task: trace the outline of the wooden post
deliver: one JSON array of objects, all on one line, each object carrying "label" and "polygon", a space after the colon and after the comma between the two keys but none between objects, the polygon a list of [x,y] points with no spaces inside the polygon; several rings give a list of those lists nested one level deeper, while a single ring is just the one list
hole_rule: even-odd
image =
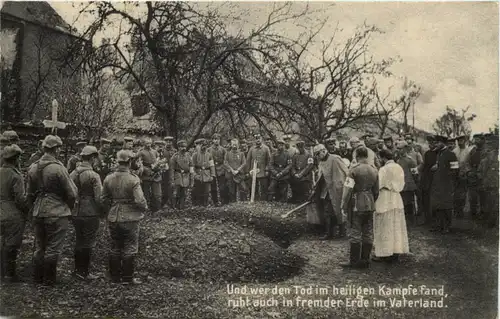
[{"label": "wooden post", "polygon": [[255,159],[253,163],[253,168],[251,172],[252,173],[252,177],[251,194],[250,203],[253,203],[255,199],[256,183],[257,166],[257,162]]}]

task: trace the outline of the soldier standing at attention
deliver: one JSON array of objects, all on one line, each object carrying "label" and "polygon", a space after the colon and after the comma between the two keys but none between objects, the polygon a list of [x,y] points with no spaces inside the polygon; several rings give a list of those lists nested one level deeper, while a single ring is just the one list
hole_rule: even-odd
[{"label": "soldier standing at attention", "polygon": [[128,150],[132,151],[133,149],[133,143],[134,139],[131,137],[124,137],[124,141],[122,149],[123,148],[124,150]]},{"label": "soldier standing at attention", "polygon": [[97,277],[90,275],[90,267],[92,252],[96,241],[102,210],[101,198],[102,190],[102,184],[99,176],[93,169],[93,163],[97,160],[98,150],[93,146],[85,146],[79,155],[81,156],[81,164],[69,175],[78,189],[78,200],[73,210],[72,222],[75,229],[76,240],[75,244],[74,257],[75,268],[74,275],[80,279],[94,279]]},{"label": "soldier standing at attention", "polygon": [[71,173],[77,166],[80,161],[81,163],[81,158],[80,153],[81,153],[83,149],[87,144],[85,141],[80,141],[76,143],[77,149],[77,153],[71,156],[69,160],[68,159],[67,167],[68,173]]},{"label": "soldier standing at attention", "polygon": [[348,159],[350,163],[352,160],[352,154],[351,150],[348,149],[346,141],[340,141],[339,144],[339,148],[337,154],[338,155],[342,158]]},{"label": "soldier standing at attention", "polygon": [[446,145],[448,139],[443,136],[435,136],[436,142],[437,161],[431,169],[434,173],[431,186],[431,202],[432,208],[436,215],[439,222],[438,227],[433,230],[440,231],[445,234],[450,232],[454,202],[453,197],[455,187],[457,182],[459,165],[457,157]]},{"label": "soldier standing at attention", "polygon": [[430,190],[434,173],[431,169],[436,162],[437,158],[437,153],[435,150],[435,140],[434,136],[430,135],[427,138],[429,149],[424,153],[423,160],[423,164],[420,166],[419,171],[421,177],[419,183],[419,188],[421,195],[421,208],[423,212],[425,219],[425,224],[429,225],[433,223],[434,219],[430,199]]},{"label": "soldier standing at attention", "polygon": [[264,143],[269,149],[271,154],[272,154],[277,150],[274,144],[273,140],[270,136],[265,139]]},{"label": "soldier standing at attention", "polygon": [[271,182],[268,191],[268,201],[276,200],[277,201],[286,202],[287,198],[287,188],[290,175],[290,171],[292,167],[292,158],[286,150],[286,144],[284,140],[278,140],[278,146],[277,150],[271,157],[269,164],[268,170],[271,174]]},{"label": "soldier standing at attention", "polygon": [[370,263],[370,255],[373,245],[373,214],[375,210],[375,202],[379,194],[378,171],[368,160],[368,152],[367,148],[362,146],[356,149],[357,163],[350,169],[345,182],[341,205],[344,212],[351,208],[351,227],[349,236],[350,248],[350,254],[349,263],[341,266],[348,268],[368,268]]},{"label": "soldier standing at attention", "polygon": [[152,141],[149,137],[144,140],[144,147],[138,154],[142,161],[143,169],[141,177],[143,193],[147,200],[150,207],[153,212],[161,208],[161,181],[155,180],[154,175],[155,175],[154,168],[158,160],[158,154],[152,147]]},{"label": "soldier standing at attention", "polygon": [[252,171],[254,167],[254,161],[256,161],[256,166],[257,170],[256,175],[256,180],[255,199],[263,201],[267,199],[267,193],[269,182],[269,175],[268,166],[271,159],[271,155],[270,150],[268,146],[262,144],[262,138],[260,134],[255,134],[255,145],[252,147],[250,149],[247,156],[247,166],[250,171],[250,182],[252,179]]},{"label": "soldier standing at attention", "polygon": [[6,276],[8,280],[15,283],[18,279],[16,272],[16,262],[18,253],[21,246],[25,223],[28,212],[28,204],[26,196],[23,177],[21,173],[18,169],[18,164],[22,150],[15,144],[3,148],[2,155],[3,162],[0,171],[0,222],[1,252],[0,259],[1,267],[0,269],[2,282]]},{"label": "soldier standing at attention", "polygon": [[212,138],[212,146],[207,150],[211,155],[214,162],[215,168],[215,177],[212,182],[211,187],[211,194],[212,200],[215,206],[219,206],[218,194],[220,194],[220,204],[228,204],[229,201],[225,175],[226,171],[224,165],[224,161],[226,154],[226,149],[220,146],[220,135],[216,133]]},{"label": "soldier standing at attention", "polygon": [[131,159],[131,152],[124,150],[120,150],[117,154],[118,167],[115,172],[106,177],[103,184],[102,201],[107,218],[111,242],[109,258],[109,273],[112,281],[116,283],[121,281],[124,283],[140,284],[140,281],[134,278],[135,266],[135,258],[138,252],[139,228],[139,222],[144,218],[144,213],[147,209],[147,202],[142,191],[139,177],[130,172]]},{"label": "soldier standing at attention", "polygon": [[312,187],[312,170],[314,165],[314,161],[312,155],[305,149],[305,145],[304,141],[300,140],[296,142],[298,153],[292,158],[291,179],[291,183],[295,188],[295,198],[293,198],[295,203],[302,203],[307,201],[310,192]]},{"label": "soldier standing at attention", "polygon": [[470,149],[466,146],[467,136],[463,135],[457,138],[457,142],[458,146],[453,150],[459,162],[459,173],[457,185],[454,195],[454,212],[457,218],[462,218],[464,215],[464,208],[466,203],[467,193],[467,173],[469,169],[468,165],[469,163],[469,157]]},{"label": "soldier standing at attention", "polygon": [[330,155],[331,154],[337,154],[336,149],[336,139],[333,137],[329,137],[331,138],[327,138],[324,142],[327,149]]},{"label": "soldier standing at attention", "polygon": [[69,219],[78,194],[78,190],[63,164],[56,159],[59,155],[62,142],[58,136],[47,135],[43,143],[44,154],[37,163],[31,166],[28,172],[28,184],[27,196],[30,203],[34,202],[33,217],[36,250],[34,254],[34,272],[35,282],[50,285],[55,284],[57,276],[57,266],[68,228]]},{"label": "soldier standing at attention", "polygon": [[100,147],[99,151],[98,160],[95,166],[95,171],[100,175],[101,181],[110,173],[112,164],[112,160],[111,141],[105,138],[100,138]]},{"label": "soldier standing at attention", "polygon": [[481,203],[482,193],[479,188],[479,165],[481,161],[485,154],[484,146],[485,142],[484,135],[482,134],[474,134],[473,137],[473,142],[474,146],[471,148],[469,156],[469,170],[467,174],[467,185],[469,189],[470,209],[472,216],[477,217],[480,215],[479,207]]},{"label": "soldier standing at attention", "polygon": [[193,175],[194,171],[191,157],[186,149],[187,145],[186,141],[182,140],[177,143],[177,145],[179,150],[171,157],[168,181],[169,181],[171,186],[168,188],[173,191],[168,195],[172,196],[171,201],[172,208],[179,209],[185,209],[185,201],[188,188],[193,185]]},{"label": "soldier standing at attention", "polygon": [[395,148],[394,142],[392,137],[391,135],[387,135],[383,137],[383,139],[384,145],[386,149],[392,152],[394,152]]},{"label": "soldier standing at attention", "polygon": [[197,144],[201,147],[192,155],[192,162],[194,169],[194,187],[196,190],[195,198],[197,199],[197,204],[203,206],[208,206],[208,202],[210,189],[211,184],[216,174],[214,162],[211,153],[208,151],[207,146],[208,142],[204,139],[200,139]]},{"label": "soldier standing at attention", "polygon": [[[171,167],[163,172],[162,181],[162,206],[168,205],[173,208],[176,206],[175,202],[176,200],[172,193],[173,190],[171,182],[172,168]],[[163,157],[167,163],[171,163],[172,156],[178,151],[173,147],[173,136],[167,136],[164,139],[165,145],[163,149]],[[187,147],[184,145],[184,149]]]},{"label": "soldier standing at attention", "polygon": [[236,202],[239,194],[241,200],[245,201],[247,193],[247,189],[245,181],[245,177],[246,157],[244,153],[239,150],[237,138],[231,141],[231,150],[227,152],[225,158],[224,163],[226,170],[226,179],[228,187],[228,191],[230,198],[230,202]]}]

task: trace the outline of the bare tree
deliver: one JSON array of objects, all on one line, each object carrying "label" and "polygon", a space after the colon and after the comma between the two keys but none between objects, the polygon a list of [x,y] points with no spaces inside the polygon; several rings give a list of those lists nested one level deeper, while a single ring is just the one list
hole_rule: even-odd
[{"label": "bare tree", "polygon": [[410,111],[414,111],[416,101],[420,95],[421,91],[421,87],[414,82],[405,77],[405,80],[403,86],[403,93],[400,97],[396,102],[398,107],[401,111],[403,123],[403,127],[402,128],[404,132],[409,132],[410,128],[409,121]]},{"label": "bare tree", "polygon": [[453,136],[468,135],[471,133],[470,122],[472,122],[476,116],[473,114],[469,116],[466,115],[470,107],[470,106],[464,109],[460,112],[453,108],[447,105],[446,112],[441,117],[437,119],[433,125],[433,128],[437,134],[446,136],[448,137]]}]

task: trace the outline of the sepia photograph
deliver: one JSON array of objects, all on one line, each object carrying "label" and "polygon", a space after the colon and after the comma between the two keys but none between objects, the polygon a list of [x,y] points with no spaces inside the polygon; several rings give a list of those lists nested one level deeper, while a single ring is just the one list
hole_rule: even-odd
[{"label": "sepia photograph", "polygon": [[241,319],[370,318],[498,318],[499,179],[499,4],[495,1],[431,2],[313,1],[0,1],[0,240],[0,318],[173,318]]}]

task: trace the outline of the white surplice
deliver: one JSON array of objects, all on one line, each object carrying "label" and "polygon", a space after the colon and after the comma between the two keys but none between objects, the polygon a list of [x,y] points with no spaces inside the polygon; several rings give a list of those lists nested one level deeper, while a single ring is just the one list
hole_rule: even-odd
[{"label": "white surplice", "polygon": [[375,256],[380,257],[390,256],[394,254],[404,254],[409,252],[409,247],[406,223],[405,219],[403,202],[400,193],[403,189],[405,184],[404,173],[402,167],[391,160],[386,163],[379,171],[379,185],[380,191],[379,196],[375,204],[376,208],[373,225],[374,238]]}]

